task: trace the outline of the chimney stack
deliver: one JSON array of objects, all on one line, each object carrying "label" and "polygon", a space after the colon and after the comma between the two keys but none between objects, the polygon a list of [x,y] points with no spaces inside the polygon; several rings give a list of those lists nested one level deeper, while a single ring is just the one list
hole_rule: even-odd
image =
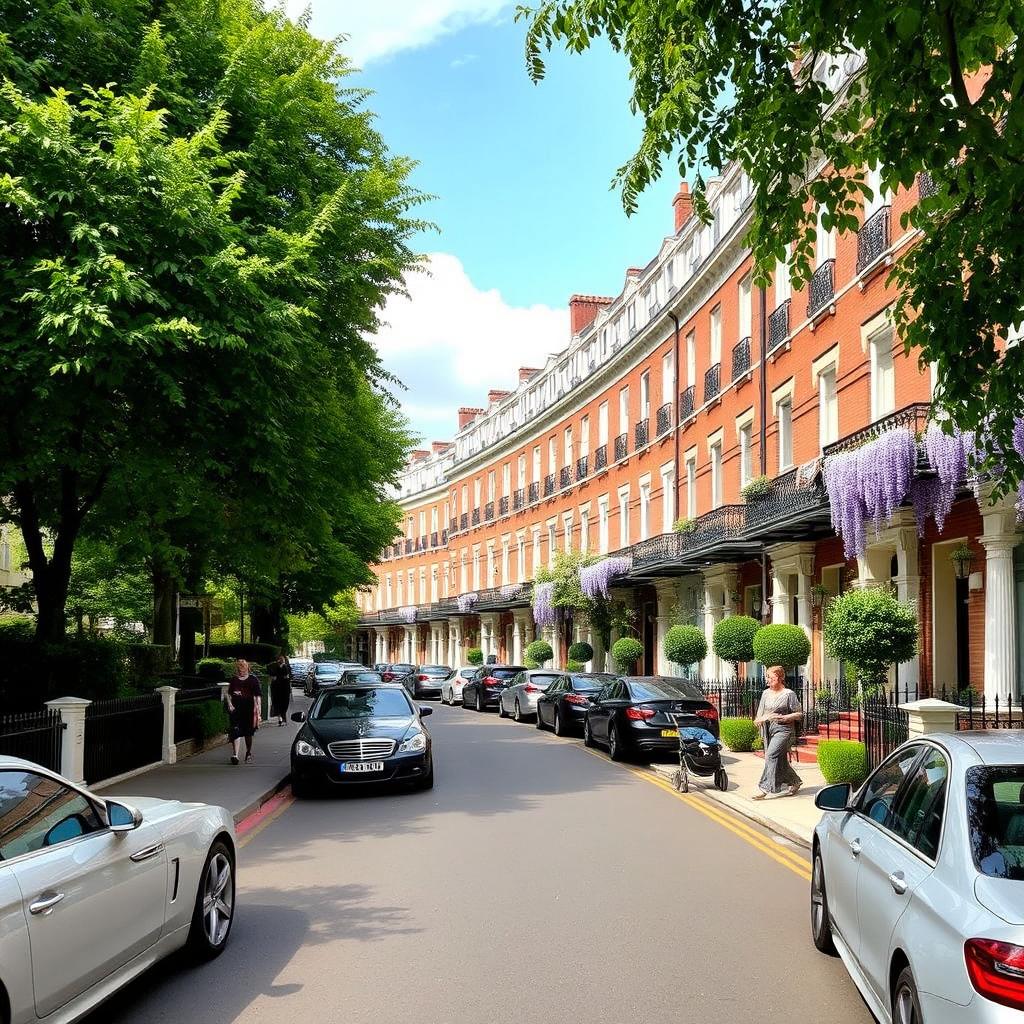
[{"label": "chimney stack", "polygon": [[571,329],[572,335],[576,335],[592,323],[600,310],[607,306],[613,301],[611,297],[606,297],[576,294],[570,297],[569,302]]},{"label": "chimney stack", "polygon": [[458,427],[460,430],[473,422],[478,415],[482,414],[485,410],[479,408],[465,407],[458,408]]},{"label": "chimney stack", "polygon": [[415,462],[421,461],[430,455],[429,451],[420,449],[410,451],[410,461]]},{"label": "chimney stack", "polygon": [[509,391],[493,389],[488,391],[488,404],[491,405],[503,399],[511,393]]},{"label": "chimney stack", "polygon": [[451,442],[446,442],[434,441],[431,446],[433,454],[440,454],[448,450],[451,446]]},{"label": "chimney stack", "polygon": [[526,382],[533,378],[536,374],[540,372],[537,368],[520,367],[518,372],[519,376],[519,382],[522,383]]},{"label": "chimney stack", "polygon": [[690,194],[688,182],[681,181],[679,189],[673,201],[675,232],[678,233],[681,228],[691,217],[693,210],[692,198]]}]

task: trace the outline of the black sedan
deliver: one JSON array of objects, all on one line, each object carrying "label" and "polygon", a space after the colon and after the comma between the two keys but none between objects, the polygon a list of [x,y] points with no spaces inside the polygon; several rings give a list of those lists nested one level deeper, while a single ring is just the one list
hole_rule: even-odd
[{"label": "black sedan", "polygon": [[381,673],[384,681],[389,683],[393,682],[403,684],[407,676],[416,670],[417,666],[409,663],[393,663],[386,666]]},{"label": "black sedan", "polygon": [[432,697],[440,699],[442,683],[452,676],[453,671],[450,667],[441,665],[420,665],[405,678],[404,684],[415,699]]},{"label": "black sedan", "polygon": [[594,698],[588,711],[584,728],[584,741],[588,746],[601,745],[606,747],[613,761],[628,756],[647,757],[678,752],[679,746],[679,728],[700,727],[717,737],[719,732],[718,711],[692,682],[677,678],[651,676],[647,677],[621,677],[613,679]]},{"label": "black sedan", "polygon": [[512,684],[516,676],[525,668],[521,666],[492,664],[481,667],[472,678],[465,683],[462,692],[462,707],[473,708],[481,712],[498,706],[501,690]]},{"label": "black sedan", "polygon": [[421,720],[432,713],[432,708],[417,708],[402,687],[384,684],[356,684],[323,690],[306,716],[302,711],[292,714],[292,720],[304,723],[293,744],[291,754],[292,791],[296,797],[307,796],[314,787],[349,786],[370,783],[384,783],[426,790],[433,786],[432,741]]},{"label": "black sedan", "polygon": [[592,698],[608,683],[617,678],[610,674],[600,673],[574,673],[562,677],[551,684],[539,698],[537,704],[536,727],[542,730],[549,727],[559,736],[578,733],[583,727]]}]

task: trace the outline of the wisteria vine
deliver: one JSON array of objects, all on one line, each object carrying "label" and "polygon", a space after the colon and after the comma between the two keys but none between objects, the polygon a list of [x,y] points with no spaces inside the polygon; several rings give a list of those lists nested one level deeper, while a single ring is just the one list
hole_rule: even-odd
[{"label": "wisteria vine", "polygon": [[466,614],[472,611],[478,600],[478,594],[475,592],[468,592],[457,596],[457,606],[460,613]]},{"label": "wisteria vine", "polygon": [[398,609],[399,616],[405,623],[410,624],[415,623],[417,615],[417,610],[416,606],[403,606]]},{"label": "wisteria vine", "polygon": [[535,583],[533,589],[532,610],[535,623],[539,628],[554,625],[557,621],[557,610],[553,603],[555,583],[551,581]]},{"label": "wisteria vine", "polygon": [[581,589],[584,595],[591,600],[596,600],[609,597],[609,586],[612,578],[622,575],[631,568],[631,560],[627,557],[617,556],[604,559],[592,565],[580,567],[579,576]]}]

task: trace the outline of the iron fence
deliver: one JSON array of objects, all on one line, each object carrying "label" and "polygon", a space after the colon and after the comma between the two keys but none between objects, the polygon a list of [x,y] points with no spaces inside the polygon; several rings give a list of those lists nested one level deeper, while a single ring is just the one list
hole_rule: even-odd
[{"label": "iron fence", "polygon": [[834,297],[834,273],[835,259],[830,259],[822,263],[815,271],[810,280],[808,292],[807,317],[811,318],[831,303]]},{"label": "iron fence", "polygon": [[779,304],[769,317],[768,324],[768,340],[767,351],[772,352],[786,341],[789,335],[789,325],[790,299]]},{"label": "iron fence", "polygon": [[54,771],[60,770],[63,731],[65,727],[59,712],[46,709],[37,711],[15,714],[0,715],[0,754],[31,761]]},{"label": "iron fence", "polygon": [[895,749],[907,740],[909,733],[909,714],[895,703],[891,703],[877,698],[873,698],[865,701],[863,708],[863,739],[867,751],[868,769],[873,769]]},{"label": "iron fence", "polygon": [[718,395],[721,389],[721,363],[715,363],[705,372],[704,381],[704,402],[707,403]]},{"label": "iron fence", "polygon": [[965,709],[957,715],[957,730],[994,729],[1024,729],[1024,696],[1008,694],[997,694],[989,696],[969,688],[965,688],[955,691],[941,690],[934,695],[941,699],[956,704]]},{"label": "iron fence", "polygon": [[733,382],[737,380],[751,370],[751,340],[749,336],[740,340],[733,348],[731,365]]},{"label": "iron fence", "polygon": [[95,783],[159,761],[162,755],[163,704],[159,693],[92,703],[85,710],[85,731],[84,771],[87,784]]}]

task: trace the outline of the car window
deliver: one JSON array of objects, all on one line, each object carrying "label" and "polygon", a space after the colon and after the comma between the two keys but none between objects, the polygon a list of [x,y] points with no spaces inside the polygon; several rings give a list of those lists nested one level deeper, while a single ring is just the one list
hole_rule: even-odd
[{"label": "car window", "polygon": [[316,666],[316,675],[336,675],[340,673],[340,667],[334,664],[326,663],[321,663]]},{"label": "car window", "polygon": [[602,687],[609,677],[603,676],[570,676],[571,686],[576,692],[589,693],[594,693]]},{"label": "car window", "polygon": [[915,764],[899,797],[890,824],[892,831],[909,843],[930,859],[936,859],[943,818],[948,777],[948,765],[945,757],[940,750],[925,748],[924,757]]},{"label": "car window", "polygon": [[370,683],[378,683],[383,681],[379,673],[371,671],[354,672],[350,671],[345,673],[345,679],[347,682]]},{"label": "car window", "polygon": [[314,720],[327,720],[399,717],[408,719],[412,714],[412,709],[403,689],[382,687],[356,690],[335,689],[322,693],[309,716]]},{"label": "car window", "polygon": [[5,860],[64,842],[102,829],[104,825],[94,805],[78,792],[49,777],[22,771],[0,771],[0,858]]},{"label": "car window", "polygon": [[865,784],[857,803],[857,811],[886,828],[893,829],[893,808],[898,792],[914,762],[923,750],[919,744],[904,748],[880,766]]},{"label": "car window", "polygon": [[666,680],[666,679],[653,678],[649,679],[631,681],[628,685],[632,698],[639,701],[662,700],[704,700],[704,695],[694,683],[681,679]]},{"label": "car window", "polygon": [[968,828],[974,863],[978,870],[986,876],[1020,881],[1024,881],[1024,765],[982,766],[969,768],[966,773],[967,809]]},{"label": "car window", "polygon": [[560,677],[557,673],[544,673],[538,672],[528,673],[524,672],[520,674],[520,681],[525,682],[529,682],[537,686],[544,687],[548,687]]}]

